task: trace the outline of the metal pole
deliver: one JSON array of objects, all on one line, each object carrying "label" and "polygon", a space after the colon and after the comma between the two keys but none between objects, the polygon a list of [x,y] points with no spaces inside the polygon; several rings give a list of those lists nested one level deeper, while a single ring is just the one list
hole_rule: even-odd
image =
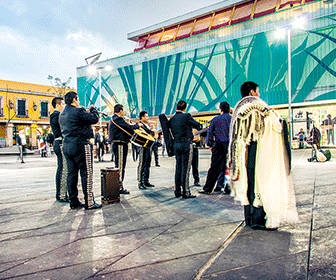
[{"label": "metal pole", "polygon": [[[101,71],[102,70],[98,69],[99,83],[99,102],[100,112],[102,112],[102,98],[101,94],[102,96],[101,87]],[[99,121],[100,127],[102,127],[102,116],[100,116]]]},{"label": "metal pole", "polygon": [[289,125],[290,147],[292,147],[292,139],[293,135],[292,131],[293,125],[292,110],[292,106],[291,87],[291,30],[289,27],[287,31],[288,37],[288,117]]}]

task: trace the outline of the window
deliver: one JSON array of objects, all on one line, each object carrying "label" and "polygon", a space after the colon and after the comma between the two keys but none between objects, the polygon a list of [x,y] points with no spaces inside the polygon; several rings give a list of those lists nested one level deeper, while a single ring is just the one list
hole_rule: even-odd
[{"label": "window", "polygon": [[0,116],[3,116],[4,114],[3,98],[1,95],[0,97]]},{"label": "window", "polygon": [[215,29],[228,25],[230,21],[230,19],[232,15],[232,9],[231,9],[218,13],[216,13],[212,23],[212,25],[211,29]]},{"label": "window", "polygon": [[251,2],[237,6],[236,7],[233,15],[232,18],[231,24],[234,24],[242,22],[250,19],[254,3],[255,2]]},{"label": "window", "polygon": [[139,39],[137,43],[138,44],[136,49],[133,51],[137,51],[140,50],[144,48],[147,42],[147,38],[148,36],[140,38]]},{"label": "window", "polygon": [[194,23],[193,21],[187,23],[180,25],[180,26],[177,33],[176,40],[179,40],[184,38],[189,37],[193,27]]},{"label": "window", "polygon": [[166,29],[161,38],[160,43],[165,44],[163,43],[168,43],[174,40],[175,35],[177,28],[178,27],[173,27],[175,28]]},{"label": "window", "polygon": [[193,34],[191,35],[195,35],[200,33],[205,32],[209,30],[210,22],[211,24],[212,15],[211,15],[198,19],[197,20],[194,27]]},{"label": "window", "polygon": [[48,101],[40,101],[40,117],[43,118],[48,118],[49,116],[49,109],[48,111],[49,107],[48,109],[49,106]]},{"label": "window", "polygon": [[22,117],[27,117],[28,115],[28,113],[26,107],[26,99],[17,99],[17,116]]},{"label": "window", "polygon": [[276,11],[276,5],[278,0],[258,0],[256,4],[254,16],[254,18],[262,16],[267,14],[272,13]]},{"label": "window", "polygon": [[151,34],[147,41],[146,48],[154,47],[155,46],[159,44],[160,39],[162,35],[162,32],[157,32],[159,33]]},{"label": "window", "polygon": [[301,4],[301,0],[281,0],[280,3],[279,9],[288,8],[292,6],[293,5],[297,4]]}]

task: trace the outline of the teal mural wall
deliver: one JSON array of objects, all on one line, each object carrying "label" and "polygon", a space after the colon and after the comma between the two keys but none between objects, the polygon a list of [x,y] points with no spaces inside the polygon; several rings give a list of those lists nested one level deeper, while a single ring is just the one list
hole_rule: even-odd
[{"label": "teal mural wall", "polygon": [[[157,115],[161,113],[173,114],[177,100],[182,99],[187,101],[189,112],[202,112],[216,110],[220,101],[228,101],[232,108],[240,98],[240,85],[247,80],[252,80],[259,84],[262,99],[271,105],[278,104],[286,104],[288,100],[288,53],[287,38],[275,39],[275,28],[266,32],[256,32],[252,35],[217,43],[202,47],[157,58],[118,67],[110,74],[102,73],[102,109],[106,112],[112,111],[113,102],[121,103],[128,109],[131,117],[136,117],[141,110],[145,110],[151,115]],[[334,14],[316,19],[309,25],[313,28],[303,31],[292,31],[292,46],[291,50],[292,70],[292,103],[336,99],[336,20]],[[97,77],[86,76],[82,70],[78,77],[78,92],[81,104],[88,105],[92,103],[99,107],[99,94]]]}]

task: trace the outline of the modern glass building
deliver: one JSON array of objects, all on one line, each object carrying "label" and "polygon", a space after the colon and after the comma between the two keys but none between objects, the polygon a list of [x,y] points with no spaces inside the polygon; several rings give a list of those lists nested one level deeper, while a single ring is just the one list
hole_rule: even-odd
[{"label": "modern glass building", "polygon": [[[122,103],[127,109],[131,117],[136,117],[141,110],[145,110],[154,117],[161,113],[172,114],[178,99],[187,100],[189,113],[215,111],[221,101],[228,101],[232,108],[240,98],[240,85],[247,80],[255,81],[259,85],[262,99],[279,110],[282,115],[287,118],[289,100],[292,104],[293,122],[293,136],[299,128],[309,129],[308,115],[321,129],[327,144],[335,143],[327,130],[332,126],[333,137],[336,112],[336,1],[328,0],[264,0],[242,1],[226,0],[168,21],[128,34],[129,39],[138,42],[138,46],[131,54],[106,60],[95,64],[101,68],[108,64],[114,69],[108,72],[101,69],[101,83],[102,109],[107,113],[111,112],[114,102]],[[88,66],[77,67],[77,87],[81,103],[87,105],[92,103],[99,107],[99,78],[88,74]]]}]

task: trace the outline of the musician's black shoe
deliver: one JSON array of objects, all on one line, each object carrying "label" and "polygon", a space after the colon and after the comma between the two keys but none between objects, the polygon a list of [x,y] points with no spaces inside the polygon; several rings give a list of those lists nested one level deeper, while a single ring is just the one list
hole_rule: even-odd
[{"label": "musician's black shoe", "polygon": [[146,190],[147,189],[145,185],[143,184],[139,184],[138,188],[141,190]]},{"label": "musician's black shoe", "polygon": [[194,182],[194,186],[201,186],[199,182]]},{"label": "musician's black shoe", "polygon": [[158,164],[154,165],[157,167],[160,167],[160,165]]},{"label": "musician's black shoe", "polygon": [[85,205],[79,202],[80,203],[78,203],[71,205],[70,206],[71,209],[78,209],[86,207],[85,206]]},{"label": "musician's black shoe", "polygon": [[221,192],[222,191],[221,188],[216,187],[214,190],[214,192]]},{"label": "musician's black shoe", "polygon": [[201,194],[211,195],[210,194],[210,192],[208,191],[202,190],[198,192]]},{"label": "musician's black shoe", "polygon": [[143,184],[147,187],[151,188],[155,187],[155,185],[148,183]]},{"label": "musician's black shoe", "polygon": [[93,205],[88,207],[86,205],[85,209],[88,210],[98,209],[102,207],[102,205],[100,204],[94,203]]},{"label": "musician's black shoe", "polygon": [[182,195],[183,200],[184,199],[188,199],[195,198],[197,197],[194,195],[189,194],[191,195]]},{"label": "musician's black shoe", "polygon": [[130,194],[130,192],[129,191],[125,189],[121,189],[120,192],[120,194]]},{"label": "musician's black shoe", "polygon": [[175,197],[178,198],[182,196],[181,192],[177,192],[175,189],[174,194],[175,192]]}]

